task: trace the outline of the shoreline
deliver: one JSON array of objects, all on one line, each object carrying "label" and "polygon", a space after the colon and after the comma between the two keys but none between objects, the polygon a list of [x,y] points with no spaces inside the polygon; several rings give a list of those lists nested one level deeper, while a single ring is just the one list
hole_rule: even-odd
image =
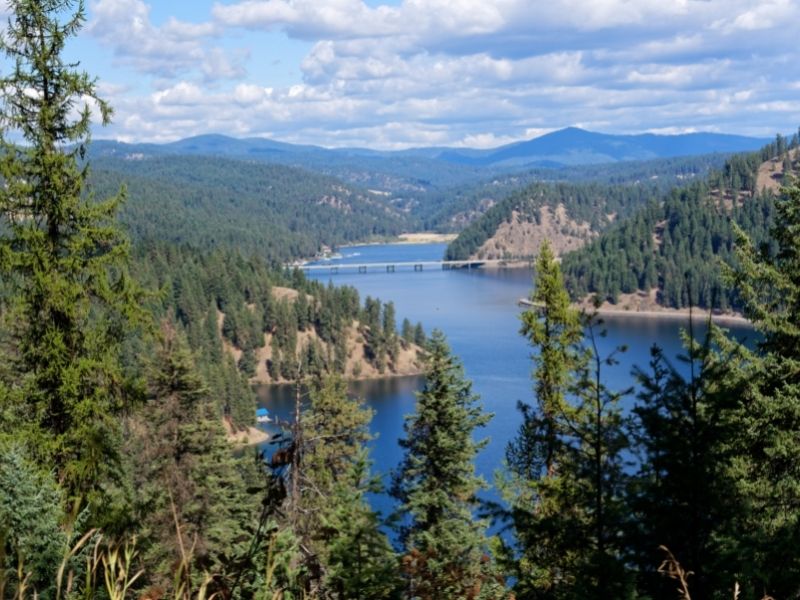
[{"label": "shoreline", "polygon": [[[723,313],[711,311],[709,316],[709,310],[697,308],[687,308],[675,309],[660,307],[653,307],[642,310],[623,306],[606,304],[596,308],[585,303],[578,303],[572,302],[572,307],[590,314],[594,311],[598,316],[614,318],[618,317],[652,319],[687,320],[691,317],[692,321],[705,321],[710,317],[713,322],[724,324],[747,326],[753,327],[752,322],[739,313]],[[517,305],[524,308],[530,308],[535,305],[527,298],[520,298]]]},{"label": "shoreline", "polygon": [[271,437],[269,433],[253,426],[249,426],[244,430],[234,431],[230,422],[227,418],[223,418],[222,422],[225,432],[227,440],[236,447],[245,447],[252,446],[267,442]]},{"label": "shoreline", "polygon": [[[601,308],[597,310],[597,314],[603,317],[628,317],[649,319],[689,320],[690,316],[693,321],[706,321],[709,316],[708,310],[693,309],[691,313],[688,309],[664,309],[642,310],[627,310],[623,308]],[[752,326],[752,322],[747,319],[743,316],[738,314],[722,314],[711,312],[711,320],[716,323],[723,324]],[[586,308],[581,305],[572,305],[579,308]]]},{"label": "shoreline", "polygon": [[[341,377],[346,383],[370,381],[378,381],[409,377],[420,377],[424,375],[424,370],[420,369],[415,372],[394,373],[375,376]],[[248,382],[250,386],[275,386],[295,385],[297,381],[288,381],[284,380],[275,382],[255,381],[251,378]]]},{"label": "shoreline", "polygon": [[[358,247],[362,247],[386,245],[420,245],[438,243],[448,243],[456,238],[459,234],[453,233],[417,232],[400,234],[393,238],[388,238],[379,240],[350,243],[337,246],[337,252],[342,249]],[[326,256],[317,256],[315,257],[301,257],[296,259],[285,265],[286,268],[300,268],[314,262],[325,260]]]},{"label": "shoreline", "polygon": [[[419,245],[439,243],[447,243],[454,240],[459,234],[453,233],[417,232],[399,234],[395,237],[374,241],[358,242],[339,245],[339,249],[346,248],[383,245]],[[320,260],[318,259],[309,259],[312,260]]]}]

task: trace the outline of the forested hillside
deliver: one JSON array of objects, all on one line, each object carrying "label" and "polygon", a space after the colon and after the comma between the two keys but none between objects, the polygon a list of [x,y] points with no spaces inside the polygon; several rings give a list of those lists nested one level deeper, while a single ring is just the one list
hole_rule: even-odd
[{"label": "forested hillside", "polygon": [[775,193],[781,181],[789,183],[797,168],[797,135],[790,141],[780,137],[760,152],[731,157],[721,170],[711,174],[707,180],[674,190],[663,202],[653,203],[631,218],[613,227],[581,250],[564,256],[563,267],[568,287],[576,299],[595,293],[603,300],[617,302],[621,294],[643,293],[663,306],[679,308],[691,305],[727,309],[741,305],[736,292],[722,278],[721,265],[733,263],[737,226],[758,244],[767,244],[765,251],[770,252],[769,232],[774,223]]},{"label": "forested hillside", "polygon": [[200,249],[233,248],[246,254],[259,255],[275,263],[317,254],[323,244],[329,246],[396,235],[409,227],[406,216],[387,205],[384,197],[350,187],[333,178],[289,167],[232,160],[215,157],[160,156],[152,157],[103,159],[93,163],[91,185],[96,194],[102,198],[125,184],[128,193],[121,216],[135,241],[142,243],[162,241],[178,244],[188,244]]},{"label": "forested hillside", "polygon": [[517,258],[530,258],[535,254],[541,241],[547,237],[561,251],[577,248],[616,221],[623,220],[638,208],[654,200],[659,192],[657,187],[642,185],[617,186],[597,184],[536,183],[510,195],[486,211],[482,217],[466,227],[448,247],[446,255],[449,260],[464,260],[470,258]]},{"label": "forested hillside", "polygon": [[364,149],[326,149],[321,147],[293,145],[260,138],[241,140],[219,135],[203,135],[163,145],[151,144],[128,144],[99,139],[91,149],[92,161],[135,156],[150,158],[174,156],[190,156],[212,158],[222,158],[239,162],[288,166],[333,177],[354,186],[378,190],[402,197],[407,195],[442,189],[480,179],[484,175],[480,168],[437,160],[427,152],[381,152]]},{"label": "forested hillside", "polygon": [[245,390],[248,382],[264,383],[290,381],[332,373],[350,377],[376,376],[417,373],[425,336],[420,323],[412,328],[406,322],[401,334],[393,304],[382,304],[378,299],[366,298],[363,305],[356,290],[348,287],[337,287],[306,279],[300,271],[290,273],[270,268],[265,261],[223,249],[202,253],[191,247],[159,243],[137,251],[135,264],[137,279],[160,292],[152,309],[158,319],[173,319],[185,333],[198,358],[198,367],[209,382],[218,382],[223,386],[214,389],[214,396],[223,400],[221,407],[240,424],[250,424],[254,413],[252,393],[247,393],[234,400],[227,389],[226,374],[236,373]]},{"label": "forested hillside", "polygon": [[665,191],[692,180],[705,177],[713,169],[721,168],[729,154],[707,154],[696,156],[575,166],[571,167],[554,165],[549,168],[520,169],[508,170],[477,181],[440,190],[431,190],[425,193],[407,194],[393,200],[394,204],[407,210],[421,229],[445,232],[459,232],[494,205],[508,196],[535,183],[591,183],[603,185],[635,185]]}]

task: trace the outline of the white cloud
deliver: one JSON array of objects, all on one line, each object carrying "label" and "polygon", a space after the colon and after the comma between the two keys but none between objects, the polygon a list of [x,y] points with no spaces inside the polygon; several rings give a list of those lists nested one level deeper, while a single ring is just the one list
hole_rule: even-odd
[{"label": "white cloud", "polygon": [[217,47],[208,47],[208,39],[219,34],[218,26],[213,23],[186,23],[171,17],[161,28],[152,24],[150,17],[150,6],[142,0],[95,0],[90,3],[91,19],[86,30],[103,45],[112,49],[117,60],[142,72],[168,78],[180,76],[193,71],[201,72],[206,81],[242,78],[246,72],[243,65],[248,53],[229,53]]},{"label": "white cloud", "polygon": [[[171,18],[156,27],[144,0],[94,0],[91,32],[123,62],[151,75],[154,92],[140,99],[121,92],[111,94],[120,116],[113,134],[163,140],[209,131],[246,135],[271,135],[283,140],[326,145],[362,145],[390,148],[440,143],[484,147],[532,137],[569,124],[617,132],[718,130],[762,135],[793,129],[800,118],[796,96],[800,74],[791,24],[800,18],[800,0],[550,0],[403,0],[399,5],[369,5],[361,0],[249,0],[217,2],[208,8],[208,21],[195,24]],[[298,66],[302,78],[287,85],[247,76],[244,66],[264,49],[227,50],[244,30],[249,41],[284,35],[311,44]]]}]

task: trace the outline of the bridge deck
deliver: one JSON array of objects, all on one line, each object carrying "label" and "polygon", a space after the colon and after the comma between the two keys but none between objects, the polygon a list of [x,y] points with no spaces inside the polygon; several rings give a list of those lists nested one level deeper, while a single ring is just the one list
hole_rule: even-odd
[{"label": "bridge deck", "polygon": [[340,263],[305,265],[300,265],[296,268],[307,271],[329,271],[333,269],[352,269],[362,271],[369,270],[407,267],[417,269],[432,268],[439,267],[443,269],[448,268],[477,268],[489,266],[505,266],[509,261],[497,260],[476,260],[432,261],[427,261],[411,261],[368,263]]}]

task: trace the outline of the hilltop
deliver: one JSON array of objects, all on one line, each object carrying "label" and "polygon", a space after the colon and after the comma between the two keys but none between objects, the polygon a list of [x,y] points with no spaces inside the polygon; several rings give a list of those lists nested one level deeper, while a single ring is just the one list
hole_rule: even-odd
[{"label": "hilltop", "polygon": [[147,157],[172,155],[217,157],[293,166],[336,177],[350,184],[411,197],[428,192],[479,181],[487,175],[534,167],[556,168],[717,153],[729,153],[755,150],[766,142],[762,139],[716,133],[616,135],[592,132],[570,127],[525,141],[486,149],[451,147],[414,148],[395,151],[385,151],[362,148],[334,148],[286,143],[265,138],[236,138],[217,134],[201,135],[164,144],[136,143],[131,144],[107,140],[94,141],[90,152],[93,160],[99,158]]}]

